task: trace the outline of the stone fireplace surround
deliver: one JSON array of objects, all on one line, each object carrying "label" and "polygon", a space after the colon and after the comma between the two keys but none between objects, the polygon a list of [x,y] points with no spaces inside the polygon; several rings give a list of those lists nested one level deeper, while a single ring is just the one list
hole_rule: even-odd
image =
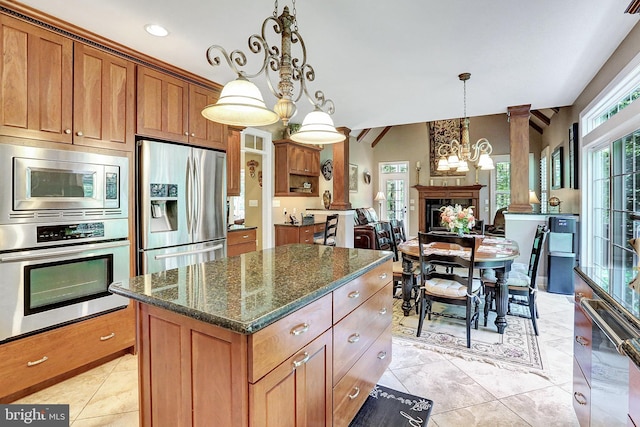
[{"label": "stone fireplace surround", "polygon": [[414,186],[419,194],[419,231],[427,232],[431,226],[440,226],[439,218],[440,214],[439,210],[441,206],[460,204],[464,207],[473,206],[479,210],[479,194],[481,189],[485,185],[475,184],[477,185],[459,186],[424,186],[418,185]]}]

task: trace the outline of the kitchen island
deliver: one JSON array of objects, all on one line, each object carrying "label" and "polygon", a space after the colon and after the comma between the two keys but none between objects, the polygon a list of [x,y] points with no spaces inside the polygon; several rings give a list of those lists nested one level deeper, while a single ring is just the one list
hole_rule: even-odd
[{"label": "kitchen island", "polygon": [[133,278],[110,285],[110,291],[136,300],[139,361],[140,415],[142,426],[180,425],[259,426],[303,425],[347,426],[391,361],[392,255],[387,252],[303,244],[293,244]]}]

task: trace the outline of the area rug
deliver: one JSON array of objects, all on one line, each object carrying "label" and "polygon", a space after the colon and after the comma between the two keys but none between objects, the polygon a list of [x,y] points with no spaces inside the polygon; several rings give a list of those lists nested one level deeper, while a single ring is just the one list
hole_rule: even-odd
[{"label": "area rug", "polygon": [[[404,340],[417,347],[455,356],[468,360],[474,360],[492,364],[504,368],[535,373],[544,377],[542,358],[532,323],[529,319],[507,314],[508,326],[502,336],[498,334],[494,323],[495,319],[495,312],[490,312],[487,326],[483,327],[484,319],[481,306],[480,322],[478,330],[471,329],[471,348],[466,348],[466,331],[464,320],[432,315],[432,320],[425,319],[420,338],[416,336],[418,317],[414,310],[405,318],[401,306],[402,300],[394,300],[393,325],[393,332],[394,338]],[[464,316],[465,307],[446,305],[434,303],[434,311],[454,315]],[[522,314],[526,308],[511,304],[513,312]]]},{"label": "area rug", "polygon": [[383,427],[406,426],[412,426],[416,427],[427,426],[433,405],[433,401],[428,399],[412,395],[384,387],[380,385],[376,385],[367,398],[364,404],[350,424],[350,427],[367,427],[378,426]]}]

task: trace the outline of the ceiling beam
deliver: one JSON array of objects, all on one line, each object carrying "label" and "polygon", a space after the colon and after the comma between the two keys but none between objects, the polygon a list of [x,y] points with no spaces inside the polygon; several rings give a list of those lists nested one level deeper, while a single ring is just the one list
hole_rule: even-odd
[{"label": "ceiling beam", "polygon": [[640,13],[640,0],[632,0],[625,11],[625,13],[635,14],[636,13]]},{"label": "ceiling beam", "polygon": [[529,120],[529,123],[530,127],[531,127],[538,132],[538,133],[543,134],[543,129],[531,120]]},{"label": "ceiling beam", "polygon": [[372,128],[369,128],[365,129],[361,132],[360,133],[357,137],[357,142],[359,142],[368,134],[371,129]]},{"label": "ceiling beam", "polygon": [[383,130],[373,142],[372,144],[372,148],[374,148],[380,141],[391,128],[393,126],[388,126],[383,129]]},{"label": "ceiling beam", "polygon": [[555,107],[551,108],[553,112],[557,114],[560,110],[560,108],[558,107]]},{"label": "ceiling beam", "polygon": [[550,118],[548,117],[538,110],[531,110],[531,114],[541,121],[547,126],[549,126],[551,122]]}]

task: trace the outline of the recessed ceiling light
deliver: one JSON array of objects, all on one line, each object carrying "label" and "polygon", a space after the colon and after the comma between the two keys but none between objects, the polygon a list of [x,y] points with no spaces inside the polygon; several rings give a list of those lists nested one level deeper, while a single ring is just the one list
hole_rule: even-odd
[{"label": "recessed ceiling light", "polygon": [[149,24],[144,27],[147,32],[152,35],[159,37],[163,37],[168,35],[169,33],[167,29],[160,25],[156,24]]}]

